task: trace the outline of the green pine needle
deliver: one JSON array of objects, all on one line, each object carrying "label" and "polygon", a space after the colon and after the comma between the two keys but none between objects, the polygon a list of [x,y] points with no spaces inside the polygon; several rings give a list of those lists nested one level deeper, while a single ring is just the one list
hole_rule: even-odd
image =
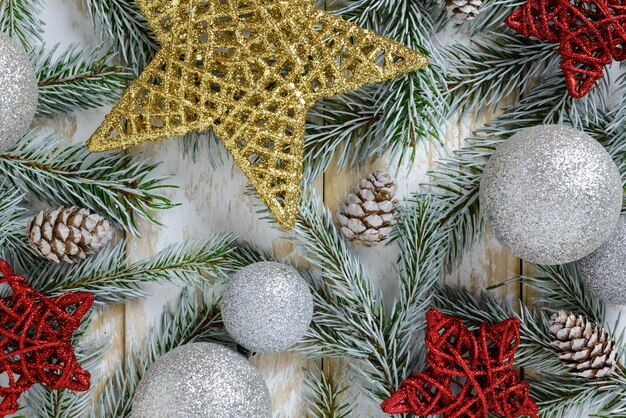
[{"label": "green pine needle", "polygon": [[171,208],[175,206],[163,193],[166,189],[175,187],[164,183],[166,177],[152,175],[158,164],[147,164],[142,154],[130,155],[119,152],[97,154],[96,159],[83,145],[67,146],[49,132],[35,130],[26,135],[16,147],[0,155],[0,167],[8,180],[16,187],[24,192],[31,192],[38,198],[56,205],[86,207],[104,216],[131,234],[138,235],[137,219],[143,219],[155,225],[161,225],[153,216],[154,212]]},{"label": "green pine needle", "polygon": [[127,68],[112,64],[114,54],[110,51],[103,51],[102,46],[92,50],[84,49],[75,44],[70,46],[63,52],[57,55],[58,44],[46,53],[43,47],[32,52],[34,66],[39,82],[39,94],[38,115],[49,116],[100,107],[109,104],[115,103],[119,98],[120,91],[125,87],[132,74]]},{"label": "green pine needle", "polygon": [[43,0],[4,0],[0,2],[0,30],[19,42],[26,51],[30,50],[33,45],[43,42],[42,34],[43,30],[43,22],[39,16],[43,8]]}]

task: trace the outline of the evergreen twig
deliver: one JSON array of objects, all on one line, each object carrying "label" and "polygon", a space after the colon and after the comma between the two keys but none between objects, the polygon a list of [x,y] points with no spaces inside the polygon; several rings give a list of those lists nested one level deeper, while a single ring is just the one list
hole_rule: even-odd
[{"label": "evergreen twig", "polygon": [[123,63],[133,68],[135,74],[139,74],[152,58],[158,47],[158,41],[141,12],[137,3],[133,0],[83,0],[84,7],[89,13],[96,27],[100,29],[101,41],[110,43],[116,53],[120,55]]},{"label": "evergreen twig", "polygon": [[315,199],[303,202],[295,231],[303,255],[312,265],[317,274],[311,276],[315,306],[313,322],[299,349],[307,355],[315,357],[339,356],[351,358],[352,369],[363,392],[376,403],[384,399],[397,388],[403,378],[409,374],[419,360],[419,354],[414,351],[412,342],[422,323],[422,318],[430,297],[430,288],[440,276],[441,264],[443,251],[438,250],[441,240],[436,220],[436,211],[431,202],[425,201],[410,206],[403,214],[406,226],[415,221],[415,226],[408,228],[399,227],[396,239],[402,248],[412,248],[414,252],[405,255],[400,264],[399,275],[401,296],[387,314],[380,294],[374,290],[360,263],[351,252],[347,242],[337,231],[327,210],[321,208],[319,202]]},{"label": "evergreen twig", "polygon": [[161,194],[165,189],[175,187],[164,183],[166,177],[158,176],[150,177],[158,164],[147,164],[141,154],[130,155],[119,152],[105,153],[95,159],[83,145],[65,146],[49,132],[35,130],[26,135],[15,148],[0,155],[0,167],[8,180],[22,191],[32,193],[38,198],[54,204],[85,207],[101,214],[131,234],[137,235],[137,217],[156,225],[160,225],[152,211],[168,209],[176,206],[167,197]]},{"label": "evergreen twig", "polygon": [[179,283],[192,286],[207,283],[202,277],[207,275],[220,278],[225,277],[223,267],[229,260],[229,256],[233,248],[233,237],[226,234],[219,234],[205,240],[191,240],[170,246],[143,260],[131,263],[125,253],[125,242],[121,241],[117,245],[108,247],[81,262],[68,267],[63,264],[44,263],[42,267],[31,272],[29,278],[32,285],[44,294],[57,295],[70,291],[87,291],[95,295],[97,304],[125,302],[137,298],[145,297],[146,293],[140,286],[145,283]]},{"label": "evergreen twig", "polygon": [[346,392],[349,386],[344,376],[340,376],[338,371],[328,374],[319,368],[317,368],[313,371],[309,370],[305,370],[305,374],[306,378],[305,383],[310,393],[305,398],[306,404],[307,416],[313,418],[348,418],[354,413],[353,408],[353,400],[351,396],[346,396]]},{"label": "evergreen twig", "polygon": [[39,16],[43,8],[43,0],[4,0],[0,2],[0,30],[18,41],[27,52],[34,44],[42,42],[43,22]]},{"label": "evergreen twig", "polygon": [[64,51],[57,55],[58,44],[47,52],[42,47],[31,52],[34,62],[34,66],[39,82],[39,92],[38,115],[51,116],[55,114],[62,114],[75,111],[94,108],[113,103],[119,99],[119,94],[132,74],[124,67],[112,64],[114,54],[110,51],[103,52],[101,46],[92,50],[84,49],[75,44],[70,46]]}]

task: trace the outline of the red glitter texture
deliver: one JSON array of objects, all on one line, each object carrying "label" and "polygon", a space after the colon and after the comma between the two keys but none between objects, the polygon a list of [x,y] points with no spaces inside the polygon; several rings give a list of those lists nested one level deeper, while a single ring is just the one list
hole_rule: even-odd
[{"label": "red glitter texture", "polygon": [[614,60],[619,61],[626,59],[626,3],[622,0],[528,0],[522,7],[514,11],[505,21],[508,26],[522,35],[535,37],[540,40],[560,44],[559,53],[562,57],[561,64],[569,93],[577,99],[586,95],[603,75],[604,67]]},{"label": "red glitter texture", "polygon": [[21,394],[35,384],[40,383],[52,390],[64,388],[79,391],[87,390],[90,386],[90,374],[81,368],[77,361],[70,338],[80,325],[82,317],[88,312],[94,301],[93,295],[86,292],[66,293],[54,298],[48,298],[34,290],[25,278],[16,275],[10,266],[4,260],[0,260],[1,284],[7,283],[14,294],[0,299],[0,373],[5,373],[8,378],[8,385],[0,387],[0,417],[17,412],[18,406],[18,399]]},{"label": "red glitter texture", "polygon": [[413,413],[420,416],[441,415],[452,418],[461,417],[477,418],[486,417],[491,414],[512,418],[523,415],[537,417],[538,408],[530,396],[528,383],[521,381],[512,367],[515,352],[519,344],[519,321],[515,319],[508,319],[495,325],[484,323],[475,331],[469,331],[459,318],[448,316],[435,309],[430,309],[427,314],[426,344],[429,350],[427,361],[429,365],[426,371],[417,373],[403,381],[398,391],[381,404],[382,411],[391,414]]}]

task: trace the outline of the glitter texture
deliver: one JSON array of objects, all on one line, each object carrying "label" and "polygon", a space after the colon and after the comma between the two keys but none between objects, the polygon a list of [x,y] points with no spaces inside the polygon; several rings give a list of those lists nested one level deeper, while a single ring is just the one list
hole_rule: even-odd
[{"label": "glitter texture", "polygon": [[310,0],[179,0],[137,0],[138,4],[162,45],[152,62],[127,90],[122,98],[87,143],[91,151],[100,151],[126,147],[144,142],[212,129],[223,142],[282,228],[292,228],[295,224],[301,192],[305,121],[306,112],[318,100],[422,68],[429,63],[424,55],[316,8]]},{"label": "glitter texture", "polygon": [[605,149],[596,141],[585,133],[570,127],[550,125],[525,129],[499,145],[485,167],[480,186],[480,206],[487,225],[501,243],[517,256],[528,261],[543,264],[561,264],[577,260],[593,252],[608,238],[618,221],[622,203],[622,189],[619,171]]},{"label": "glitter texture", "polygon": [[622,305],[626,305],[626,214],[622,214],[617,226],[608,240],[598,249],[588,256],[576,262],[577,269],[587,286],[588,290],[598,297],[608,302]]},{"label": "glitter texture", "polygon": [[223,346],[210,343],[193,343],[179,347],[160,357],[149,369],[139,383],[132,402],[132,418],[269,418],[271,414],[271,400],[268,388],[259,372],[245,357]]},{"label": "glitter texture", "polygon": [[13,147],[28,130],[33,120],[36,111],[38,99],[38,84],[34,71],[27,55],[20,45],[6,34],[0,31],[0,152]]},{"label": "glitter texture", "polygon": [[221,310],[224,323],[228,332],[240,345],[254,352],[271,352],[285,350],[300,340],[307,330],[312,319],[313,307],[312,296],[308,285],[295,269],[283,264],[272,262],[259,262],[251,265],[239,271],[234,277],[224,293]]}]

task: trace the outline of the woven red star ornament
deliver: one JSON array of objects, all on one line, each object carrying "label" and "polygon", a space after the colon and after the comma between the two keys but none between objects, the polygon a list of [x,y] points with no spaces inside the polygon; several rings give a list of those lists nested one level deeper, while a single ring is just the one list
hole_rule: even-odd
[{"label": "woven red star ornament", "polygon": [[522,7],[514,11],[505,21],[509,27],[525,36],[531,36],[544,41],[560,44],[559,53],[562,57],[561,64],[569,93],[577,99],[586,95],[603,75],[604,67],[614,60],[619,61],[626,59],[626,2],[622,0],[528,0]]},{"label": "woven red star ornament", "polygon": [[420,372],[402,382],[399,390],[381,404],[382,411],[391,414],[412,413],[419,416],[441,415],[452,418],[463,417],[473,418],[486,417],[490,414],[511,418],[524,415],[534,417],[538,415],[538,408],[530,396],[528,383],[521,381],[512,367],[515,352],[519,344],[519,320],[509,319],[494,325],[482,323],[477,331],[469,331],[459,318],[448,316],[435,309],[430,309],[427,315],[426,345],[429,351],[427,359],[429,366],[424,372]]},{"label": "woven red star ornament", "polygon": [[19,396],[33,385],[39,383],[52,390],[65,388],[78,391],[87,390],[90,386],[90,374],[81,368],[77,361],[70,338],[80,325],[81,320],[93,304],[94,296],[86,292],[66,293],[54,298],[48,298],[34,290],[24,278],[16,275],[12,269],[4,260],[0,260],[1,284],[7,283],[13,292],[11,296],[0,299],[0,374],[6,374],[8,383],[0,386],[0,417],[17,412]]}]

